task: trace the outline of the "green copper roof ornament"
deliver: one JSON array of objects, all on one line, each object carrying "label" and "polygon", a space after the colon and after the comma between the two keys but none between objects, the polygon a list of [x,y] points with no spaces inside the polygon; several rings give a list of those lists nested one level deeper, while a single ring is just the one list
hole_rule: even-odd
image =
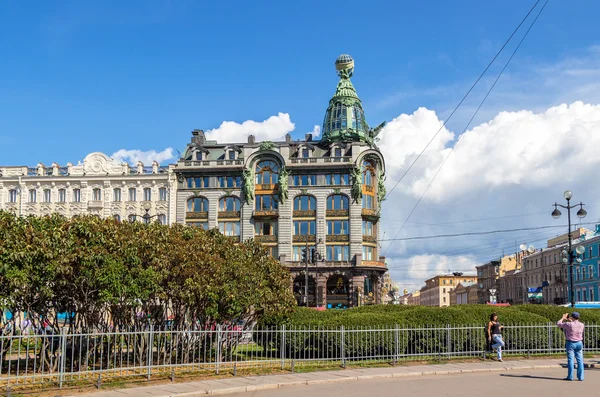
[{"label": "green copper roof ornament", "polygon": [[322,129],[323,133],[321,141],[325,143],[338,142],[360,141],[368,143],[370,146],[374,146],[374,142],[378,134],[385,124],[385,122],[374,129],[369,128],[364,115],[362,104],[350,79],[354,73],[354,60],[350,55],[342,54],[336,60],[335,65],[337,73],[340,78],[334,95],[329,102]]}]

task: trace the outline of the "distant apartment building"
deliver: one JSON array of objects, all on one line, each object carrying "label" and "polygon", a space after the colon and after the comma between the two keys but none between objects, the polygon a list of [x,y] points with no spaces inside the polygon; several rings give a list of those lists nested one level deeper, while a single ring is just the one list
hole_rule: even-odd
[{"label": "distant apartment building", "polygon": [[406,290],[404,290],[402,295],[398,298],[399,302],[399,304],[404,305],[420,305],[420,292],[419,290],[411,292],[410,293]]},{"label": "distant apartment building", "polygon": [[497,260],[493,260],[483,265],[476,267],[477,272],[478,294],[478,303],[499,302],[498,297],[500,288],[498,280],[506,275],[507,272],[516,270],[520,266],[523,255],[522,253],[512,255],[503,257]]},{"label": "distant apartment building", "polygon": [[450,298],[450,305],[473,304],[478,303],[478,287],[476,282],[460,282],[455,288],[451,290],[449,294]]},{"label": "distant apartment building", "polygon": [[456,288],[461,283],[476,283],[478,278],[474,275],[465,275],[458,273],[453,274],[446,274],[438,275],[425,281],[425,286],[420,291],[420,305],[427,306],[436,306],[441,307],[450,305],[450,292]]}]

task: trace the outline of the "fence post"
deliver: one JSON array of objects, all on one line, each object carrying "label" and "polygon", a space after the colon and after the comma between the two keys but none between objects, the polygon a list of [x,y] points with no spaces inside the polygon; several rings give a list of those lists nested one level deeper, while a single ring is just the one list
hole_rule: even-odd
[{"label": "fence post", "polygon": [[453,351],[452,353],[451,345],[452,347],[451,340],[451,328],[450,324],[447,324],[447,329],[446,342],[448,358],[450,361]]},{"label": "fence post", "polygon": [[554,349],[553,348],[552,327],[552,323],[548,323],[547,325],[548,333],[548,353],[550,354],[552,353]]},{"label": "fence post", "polygon": [[63,387],[65,369],[66,353],[66,329],[64,326],[61,331],[61,353],[59,369],[59,388]]},{"label": "fence post", "polygon": [[281,369],[283,370],[285,366],[285,357],[286,337],[286,328],[285,323],[282,327],[281,332],[282,334],[280,340],[280,345],[281,365]]},{"label": "fence post", "polygon": [[216,357],[216,366],[215,370],[217,375],[219,374],[219,370],[221,357],[221,346],[222,340],[221,329],[221,325],[217,325],[216,329],[217,331],[217,336]]},{"label": "fence post", "polygon": [[151,376],[151,368],[153,360],[153,325],[151,325],[149,330],[148,341],[147,362],[147,379],[150,380]]},{"label": "fence post", "polygon": [[346,368],[345,355],[345,337],[344,326],[342,325],[340,329],[341,335],[340,354],[342,365],[343,368]]},{"label": "fence post", "polygon": [[395,336],[395,353],[394,364],[396,364],[399,360],[399,326],[397,323],[395,326],[394,338]]}]

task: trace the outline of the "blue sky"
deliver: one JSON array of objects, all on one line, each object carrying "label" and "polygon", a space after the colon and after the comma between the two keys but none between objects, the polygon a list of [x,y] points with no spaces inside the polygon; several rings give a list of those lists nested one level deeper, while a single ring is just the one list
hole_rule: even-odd
[{"label": "blue sky", "polygon": [[[424,1],[266,2],[137,1],[53,2],[38,1],[4,2],[0,8],[0,165],[77,161],[93,150],[111,154],[120,149],[159,150],[169,147],[183,149],[193,128],[214,129],[224,121],[264,120],[281,112],[289,114],[295,126],[293,135],[300,137],[320,123],[337,81],[332,64],[340,53],[350,53],[357,62],[354,83],[364,103],[369,123],[375,125],[426,105],[443,116],[482,69],[534,1]],[[521,49],[511,71],[516,73],[529,62],[551,63],[597,43],[597,25],[593,19],[600,13],[598,1],[576,1],[566,2],[552,1]]]},{"label": "blue sky", "polygon": [[[340,53],[350,53],[356,61],[354,81],[371,126],[388,120],[380,146],[386,157],[387,189],[391,189],[528,10],[535,0],[393,1],[275,1],[231,2],[135,0],[60,1],[1,1],[0,5],[0,165],[27,165],[75,162],[96,150],[131,161],[159,156],[165,161],[189,142],[191,129],[202,128],[218,139],[245,141],[249,132],[268,140],[290,131],[298,139],[321,123],[337,81],[333,63]],[[383,205],[382,235],[384,239],[556,224],[549,216],[554,201],[561,199],[563,190],[572,189],[575,197],[588,205],[588,221],[600,220],[600,185],[589,181],[600,166],[600,45],[597,20],[600,2],[591,0],[551,1],[479,114],[406,225],[401,227],[517,42],[511,43],[478,87]],[[522,242],[539,247],[563,229],[543,231],[417,241],[382,242],[392,276],[409,289],[419,288],[425,278],[447,271],[473,271],[473,266],[512,251]]]}]

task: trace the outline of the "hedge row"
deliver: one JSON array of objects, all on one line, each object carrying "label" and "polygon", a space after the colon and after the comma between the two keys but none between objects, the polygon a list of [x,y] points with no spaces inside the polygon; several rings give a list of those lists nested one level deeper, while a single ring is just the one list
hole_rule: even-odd
[{"label": "hedge row", "polygon": [[[554,323],[560,319],[563,313],[570,312],[570,308],[545,305],[523,305],[508,307],[494,307],[486,305],[460,305],[448,307],[436,307],[393,305],[377,305],[341,310],[335,310],[319,311],[308,308],[297,308],[294,313],[286,317],[269,318],[261,325],[270,326],[274,325],[301,328],[305,327],[336,328],[341,326],[350,327],[385,327],[398,325],[402,327],[417,326],[476,325],[485,325],[489,319],[490,314],[494,312],[498,314],[500,322],[504,324],[535,324]],[[600,310],[592,309],[579,309],[583,322],[600,324]]]},{"label": "hedge row", "polygon": [[[401,356],[456,355],[469,355],[486,349],[485,327],[491,313],[496,312],[501,322],[507,326],[503,333],[509,351],[536,352],[560,351],[564,344],[564,335],[554,324],[569,308],[551,306],[527,305],[508,307],[492,307],[484,305],[464,305],[442,308],[434,307],[381,305],[339,310],[318,311],[299,307],[291,316],[269,319],[261,325],[266,328],[280,329],[285,325],[287,331],[284,342],[281,332],[268,332],[269,338],[262,336],[260,344],[269,351],[284,349],[286,357],[315,359],[327,357],[332,359],[341,355],[342,349],[346,358],[363,359],[397,354]],[[600,324],[600,310],[579,310],[584,322]],[[589,346],[600,346],[597,333],[587,333],[585,342]],[[342,340],[341,326],[345,326]],[[522,325],[537,325],[528,327]]]}]

